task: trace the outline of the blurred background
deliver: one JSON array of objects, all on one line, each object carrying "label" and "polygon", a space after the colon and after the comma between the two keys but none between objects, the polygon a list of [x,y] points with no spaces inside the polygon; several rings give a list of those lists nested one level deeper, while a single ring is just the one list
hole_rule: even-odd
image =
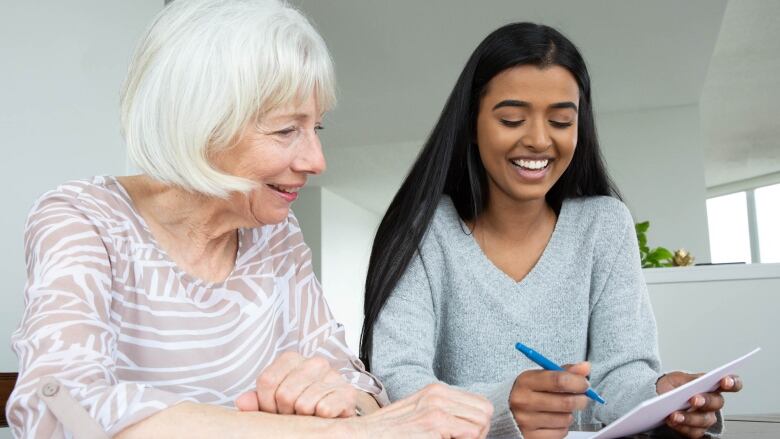
[{"label": "blurred background", "polygon": [[[339,87],[339,106],[326,116],[322,139],[329,170],[313,180],[293,207],[302,224],[331,308],[347,329],[349,344],[356,350],[361,326],[363,285],[373,234],[386,208],[436,120],[469,54],[490,31],[512,21],[533,21],[557,27],[583,51],[592,79],[596,121],[606,162],[636,222],[649,221],[648,246],[690,250],[697,263],[741,262],[745,264],[645,269],[645,274],[656,314],[664,369],[707,370],[761,345],[765,350],[745,368],[746,390],[728,401],[728,413],[780,413],[780,380],[771,367],[780,361],[780,326],[776,314],[780,308],[780,128],[778,121],[780,94],[780,2],[769,0],[655,0],[545,1],[489,0],[478,2],[463,0],[291,0],[320,30],[334,57]],[[164,0],[90,0],[25,2],[1,0],[0,5],[0,183],[5,191],[0,227],[0,273],[5,284],[0,296],[0,371],[16,371],[17,363],[8,341],[22,314],[25,276],[22,239],[24,219],[36,197],[66,180],[105,174],[122,175],[134,172],[127,162],[118,124],[119,91],[133,47],[154,15],[164,6]]]}]

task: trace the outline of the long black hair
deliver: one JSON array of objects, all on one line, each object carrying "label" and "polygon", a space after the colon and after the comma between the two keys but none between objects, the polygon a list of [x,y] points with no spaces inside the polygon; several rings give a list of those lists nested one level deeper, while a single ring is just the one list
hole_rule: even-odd
[{"label": "long black hair", "polygon": [[547,202],[558,214],[565,198],[598,195],[619,196],[606,171],[600,151],[592,111],[590,81],[584,60],[573,43],[553,28],[531,23],[515,23],[501,27],[487,36],[471,55],[456,83],[434,128],[398,192],[393,199],[379,226],[372,248],[365,287],[364,319],[360,350],[361,359],[369,369],[374,325],[382,308],[408,266],[426,231],[443,194],[450,196],[460,217],[465,221],[474,220],[485,210],[488,200],[487,176],[476,146],[476,122],[480,101],[490,80],[506,69],[522,65],[533,65],[543,68],[556,65],[567,69],[576,79],[579,89],[578,142],[570,165],[546,195]]}]

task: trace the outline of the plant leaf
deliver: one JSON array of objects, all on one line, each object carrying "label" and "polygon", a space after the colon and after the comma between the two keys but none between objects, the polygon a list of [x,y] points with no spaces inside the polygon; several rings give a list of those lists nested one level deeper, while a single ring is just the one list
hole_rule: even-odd
[{"label": "plant leaf", "polygon": [[639,233],[645,233],[649,229],[649,225],[650,225],[649,221],[643,221],[645,222],[637,223],[635,225],[636,231]]}]

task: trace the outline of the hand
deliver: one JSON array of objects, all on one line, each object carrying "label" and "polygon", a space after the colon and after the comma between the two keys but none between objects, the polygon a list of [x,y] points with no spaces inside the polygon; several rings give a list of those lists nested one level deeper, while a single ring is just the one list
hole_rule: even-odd
[{"label": "hand", "polygon": [[[739,392],[742,388],[742,382],[739,376],[733,375],[722,378],[716,391],[693,396],[689,401],[691,407],[686,411],[675,411],[666,418],[666,425],[678,432],[690,438],[699,438],[705,435],[708,429],[716,423],[716,413],[723,408],[725,402],[721,392]],[[661,377],[656,384],[656,390],[659,395],[668,392],[704,374],[690,374],[678,371],[669,373]]]},{"label": "hand", "polygon": [[295,352],[285,352],[270,364],[256,379],[256,391],[249,391],[239,396],[234,403],[240,411],[260,411],[281,414],[313,415],[325,418],[347,417],[355,415],[358,390],[348,383],[339,373],[331,368],[327,360],[321,357],[306,358]]},{"label": "hand", "polygon": [[572,412],[584,409],[588,403],[588,399],[583,393],[590,387],[586,377],[590,372],[590,365],[588,361],[564,366],[565,371],[527,370],[520,374],[516,379],[509,396],[509,405],[516,421],[525,439],[546,438],[564,438],[568,433],[568,429],[574,420]]},{"label": "hand", "polygon": [[436,438],[480,439],[486,437],[489,431],[493,410],[491,403],[486,398],[438,383],[429,385],[418,392],[381,409],[368,416],[349,419],[351,430],[345,437],[354,437],[370,439],[385,438]]}]

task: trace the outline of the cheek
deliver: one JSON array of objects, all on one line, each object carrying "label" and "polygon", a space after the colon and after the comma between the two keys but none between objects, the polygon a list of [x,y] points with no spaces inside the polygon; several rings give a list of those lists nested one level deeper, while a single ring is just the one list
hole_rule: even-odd
[{"label": "cheek", "polygon": [[576,129],[569,132],[562,133],[556,137],[555,142],[558,146],[558,152],[562,158],[567,162],[570,161],[573,156],[574,152],[576,148],[578,138]]}]

